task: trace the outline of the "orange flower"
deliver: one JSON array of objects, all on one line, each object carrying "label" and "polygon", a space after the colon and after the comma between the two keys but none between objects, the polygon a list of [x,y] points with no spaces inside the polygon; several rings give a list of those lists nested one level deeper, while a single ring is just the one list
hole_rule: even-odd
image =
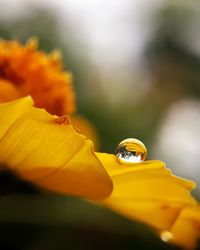
[{"label": "orange flower", "polygon": [[72,83],[72,77],[70,73],[63,70],[60,51],[54,51],[48,55],[41,51],[37,51],[37,39],[30,39],[25,46],[15,41],[7,41],[1,40],[0,43],[0,102],[4,102],[14,100],[20,97],[31,95],[34,100],[36,107],[45,108],[49,113],[59,115],[70,114],[75,111],[75,98]]}]

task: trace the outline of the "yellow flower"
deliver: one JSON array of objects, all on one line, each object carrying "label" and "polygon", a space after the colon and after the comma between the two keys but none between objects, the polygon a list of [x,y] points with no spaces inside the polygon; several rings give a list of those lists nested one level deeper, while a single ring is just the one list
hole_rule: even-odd
[{"label": "yellow flower", "polygon": [[197,242],[200,238],[200,207],[199,205],[197,206],[187,207],[183,209],[180,213],[171,230],[173,238],[172,239],[173,242],[183,247],[184,248],[191,249],[195,249]]},{"label": "yellow flower", "polygon": [[[72,118],[72,126],[67,115],[72,116],[75,110],[75,100],[71,78],[71,74],[63,71],[60,53],[54,50],[48,57],[43,51],[37,51],[37,43],[36,39],[31,39],[25,47],[14,41],[0,41],[0,103],[0,129],[0,163],[5,165],[20,177],[50,191],[79,196],[108,207],[131,219],[140,221],[147,224],[160,234],[163,240],[168,240],[188,249],[193,249],[200,235],[200,209],[195,199],[191,196],[190,192],[196,185],[192,182],[176,177],[166,168],[164,163],[159,161],[148,161],[141,163],[125,165],[121,164],[114,155],[94,152],[92,142],[78,132],[79,130],[91,138],[95,138],[93,130],[89,129],[88,124],[81,117]],[[37,108],[33,107],[33,100],[26,95],[31,95]],[[62,115],[61,118],[55,115]],[[5,103],[13,100],[17,101]]]},{"label": "yellow flower", "polygon": [[[92,143],[74,129],[66,116],[59,117],[50,115],[43,109],[34,108],[32,100],[29,96],[10,103],[0,104],[0,162],[6,165],[20,177],[42,187],[52,191],[67,194],[74,195],[86,198],[108,207],[132,219],[146,223],[154,228],[159,234],[163,232],[168,232],[168,236],[173,234],[172,242],[193,249],[199,236],[200,215],[197,203],[190,193],[195,186],[193,182],[176,177],[165,167],[164,163],[157,161],[148,161],[141,163],[125,165],[119,163],[114,155],[101,153],[94,153]],[[186,236],[190,231],[190,237]]]},{"label": "yellow flower", "polygon": [[137,219],[146,223],[161,231],[170,229],[177,217],[183,207],[190,205],[195,205],[196,203],[195,199],[191,196],[190,192],[195,186],[193,182],[189,181],[173,176],[169,170],[165,168],[165,164],[160,161],[148,161],[141,163],[137,163],[130,165],[124,165],[119,162],[114,155],[100,153],[96,153],[97,156],[101,161],[107,171],[113,182],[113,192],[103,203],[113,209],[127,216],[132,219]]},{"label": "yellow flower", "polygon": [[95,150],[99,149],[99,141],[98,134],[94,126],[86,119],[82,116],[78,115],[72,115],[70,118],[71,122],[75,129],[79,132],[83,134],[89,139],[93,141],[94,147]]},{"label": "yellow flower", "polygon": [[74,129],[69,123],[67,117],[62,117],[52,116],[43,109],[34,108],[31,97],[26,97],[10,103],[0,104],[0,162],[6,165],[21,177],[53,191],[69,194],[82,196],[94,199],[102,199],[108,196],[112,190],[112,183],[107,173],[94,153],[92,143]]}]

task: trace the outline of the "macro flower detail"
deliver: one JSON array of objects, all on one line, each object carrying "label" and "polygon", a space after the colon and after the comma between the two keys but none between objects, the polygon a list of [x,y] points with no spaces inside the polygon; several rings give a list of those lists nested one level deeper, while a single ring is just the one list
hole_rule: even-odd
[{"label": "macro flower detail", "polygon": [[30,38],[25,46],[15,41],[0,40],[0,103],[8,102],[29,95],[33,98],[35,106],[40,108],[44,108],[51,114],[60,116],[65,115],[70,115],[73,125],[90,139],[94,142],[94,146],[98,149],[98,137],[96,131],[87,119],[81,116],[75,115],[76,107],[75,95],[72,80],[72,74],[68,71],[64,71],[63,68],[62,55],[60,51],[56,50],[52,51],[49,55],[42,51],[38,50],[38,43],[36,38]]},{"label": "macro flower detail", "polygon": [[58,116],[52,116],[43,109],[34,108],[32,99],[29,96],[10,103],[0,104],[0,162],[7,166],[22,178],[33,182],[38,185],[53,191],[96,199],[102,199],[108,196],[112,190],[112,182],[110,178],[100,162],[93,152],[92,142],[88,140],[82,135],[78,133],[66,119],[60,118],[60,122]]},{"label": "macro flower detail", "polygon": [[37,40],[32,38],[27,42],[26,47],[15,41],[10,41],[0,40],[0,47],[0,102],[11,101],[24,96],[31,95],[34,101],[36,107],[44,108],[52,114],[61,115],[70,114],[75,111],[75,97],[72,82],[72,76],[69,72],[63,71],[63,67],[61,59],[61,53],[55,50],[51,54],[47,55],[42,51],[37,51]]},{"label": "macro flower detail", "polygon": [[[92,142],[76,131],[70,123],[70,120],[65,116],[60,117],[51,115],[44,110],[33,107],[33,102],[30,96],[8,103],[0,104],[0,162],[14,172],[20,177],[50,191],[79,196],[85,198],[89,199],[107,207],[131,219],[140,221],[151,226],[159,233],[167,231],[173,235],[172,242],[189,248],[194,247],[199,236],[199,208],[195,199],[191,196],[190,191],[196,186],[193,182],[175,176],[166,168],[164,163],[160,161],[148,161],[124,165],[118,161],[116,155],[101,153],[96,153],[93,151]],[[180,243],[182,232],[187,233],[189,227],[193,233],[193,237],[187,237]]]},{"label": "macro flower detail", "polygon": [[141,163],[136,163],[125,167],[120,163],[118,161],[114,155],[102,153],[95,153],[100,160],[111,178],[113,182],[113,192],[103,203],[107,206],[132,219],[137,219],[150,225],[160,231],[165,230],[169,230],[173,224],[181,210],[186,206],[191,205],[191,206],[196,204],[195,199],[191,196],[190,191],[195,187],[194,183],[175,176],[166,168],[164,163],[160,161],[148,161]]},{"label": "macro flower detail", "polygon": [[197,240],[199,240],[200,236],[200,207],[199,205],[197,206],[187,207],[182,210],[179,215],[173,226],[171,231],[173,236],[173,239],[172,239],[174,243],[188,249],[195,249],[197,244]]},{"label": "macro flower detail", "polygon": [[[134,139],[122,141],[117,148],[117,155],[95,152],[92,144],[98,145],[95,131],[83,117],[74,114],[76,108],[71,73],[63,71],[60,52],[54,51],[49,55],[37,50],[37,43],[36,39],[32,39],[24,46],[15,41],[0,41],[0,150],[0,165],[5,166],[19,177],[49,191],[80,197],[109,208],[130,219],[145,223],[153,229],[161,239],[188,249],[194,249],[200,236],[200,206],[191,193],[196,183],[173,175],[163,162],[157,160],[145,161],[147,152],[145,146]],[[87,139],[92,138],[93,142]]]}]

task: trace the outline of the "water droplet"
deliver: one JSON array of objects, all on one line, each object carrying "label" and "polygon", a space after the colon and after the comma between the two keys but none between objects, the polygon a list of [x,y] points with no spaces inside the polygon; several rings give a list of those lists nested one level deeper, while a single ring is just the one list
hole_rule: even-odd
[{"label": "water droplet", "polygon": [[173,239],[173,234],[171,232],[167,231],[162,231],[160,235],[161,240],[165,242],[168,242]]},{"label": "water droplet", "polygon": [[145,145],[140,141],[136,139],[132,138],[129,138],[124,140],[119,143],[116,149],[116,155],[121,163],[136,163],[141,162],[145,160],[147,155],[147,151]]}]

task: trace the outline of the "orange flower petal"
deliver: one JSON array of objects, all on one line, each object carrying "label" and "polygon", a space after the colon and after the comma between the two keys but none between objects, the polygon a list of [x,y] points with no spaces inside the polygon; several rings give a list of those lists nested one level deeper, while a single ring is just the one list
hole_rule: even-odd
[{"label": "orange flower petal", "polygon": [[[34,100],[36,107],[44,108],[52,114],[61,115],[70,114],[75,111],[75,96],[72,83],[72,75],[63,69],[61,54],[57,50],[48,55],[46,53],[37,50],[37,40],[32,38],[27,43],[25,47],[16,41],[10,41],[0,40],[0,69],[1,73],[0,78],[0,102],[11,101],[23,96],[31,95]],[[9,83],[14,86],[7,88],[7,92],[3,99],[1,94],[5,84],[4,81]],[[13,95],[16,91],[19,95]]]},{"label": "orange flower petal", "polygon": [[3,103],[1,102],[6,102],[11,101],[17,99],[21,97],[21,95],[17,88],[10,82],[2,79],[0,79],[0,102]]}]

